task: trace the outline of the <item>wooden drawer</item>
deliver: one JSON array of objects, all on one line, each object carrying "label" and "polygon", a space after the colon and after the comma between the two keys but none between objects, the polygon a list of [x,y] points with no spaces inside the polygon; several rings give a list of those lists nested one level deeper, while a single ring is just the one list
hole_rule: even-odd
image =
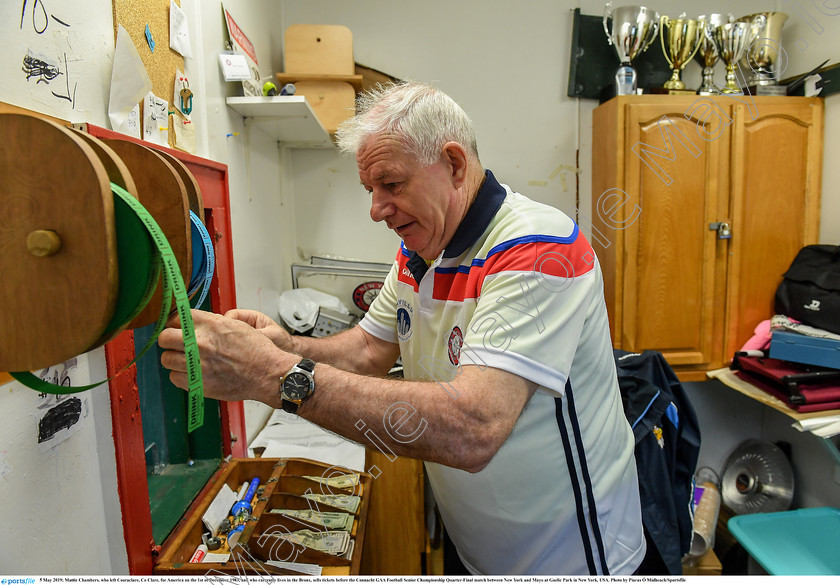
[{"label": "wooden drawer", "polygon": [[[372,482],[372,475],[360,472],[358,486],[345,488],[333,487],[305,476],[326,479],[349,471],[306,459],[235,459],[223,464],[201,492],[162,546],[153,573],[171,575],[244,574],[293,575],[301,573],[267,564],[271,560],[321,565],[323,575],[358,575],[361,564]],[[221,535],[222,547],[212,553],[232,553],[227,562],[190,562],[206,531],[202,517],[225,484],[235,493],[245,484],[254,478],[259,478],[259,487],[252,501],[252,510],[240,538],[231,551],[227,544],[225,535]],[[308,548],[302,541],[289,541],[290,535],[305,529],[322,533],[326,528],[272,510],[285,509],[321,512],[342,512],[346,510],[304,497],[309,494],[331,496],[355,496],[359,498],[358,508],[352,512],[353,520],[349,535],[352,551],[350,559]]]}]

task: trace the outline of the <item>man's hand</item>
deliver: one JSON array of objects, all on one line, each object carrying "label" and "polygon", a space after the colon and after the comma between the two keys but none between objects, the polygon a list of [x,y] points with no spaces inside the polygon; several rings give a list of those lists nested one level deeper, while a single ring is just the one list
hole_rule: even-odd
[{"label": "man's hand", "polygon": [[238,320],[246,323],[270,339],[277,347],[286,351],[293,351],[293,340],[291,335],[282,327],[265,314],[258,311],[243,309],[233,309],[226,312],[225,317]]},{"label": "man's hand", "polygon": [[[233,401],[248,399],[258,400],[276,408],[280,407],[279,387],[283,375],[299,361],[298,357],[281,350],[260,329],[243,321],[193,309],[192,313],[201,362],[205,396],[222,400]],[[166,350],[161,356],[161,364],[170,371],[170,379],[174,385],[184,389],[188,388],[183,336],[177,316],[172,317],[158,339],[159,346]]]}]

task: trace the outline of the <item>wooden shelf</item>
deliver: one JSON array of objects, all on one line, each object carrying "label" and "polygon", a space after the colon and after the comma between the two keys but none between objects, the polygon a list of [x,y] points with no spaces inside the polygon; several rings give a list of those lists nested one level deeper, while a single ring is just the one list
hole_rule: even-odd
[{"label": "wooden shelf", "polygon": [[257,126],[279,141],[296,148],[334,148],[334,144],[330,135],[319,120],[304,96],[275,96],[271,97],[230,97],[226,99],[227,106],[245,118],[246,126]]},{"label": "wooden shelf", "polygon": [[350,83],[356,92],[361,91],[363,83],[363,75],[359,74],[347,75],[304,74],[298,73],[276,73],[276,77],[279,83],[283,84],[288,83],[294,83],[304,81],[330,81]]},{"label": "wooden shelf", "polygon": [[708,377],[720,381],[725,385],[753,399],[779,411],[796,420],[801,421],[814,418],[840,415],[840,409],[829,410],[805,413],[800,413],[786,405],[785,403],[760,389],[752,384],[741,379],[729,368],[722,368],[707,372]]}]

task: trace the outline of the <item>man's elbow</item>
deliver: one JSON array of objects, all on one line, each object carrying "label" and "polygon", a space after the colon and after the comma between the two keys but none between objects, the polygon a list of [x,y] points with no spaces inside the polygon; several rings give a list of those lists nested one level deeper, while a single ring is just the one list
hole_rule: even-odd
[{"label": "man's elbow", "polygon": [[472,473],[478,473],[487,467],[506,439],[508,433],[502,433],[497,430],[489,429],[484,429],[477,432],[467,434],[452,451],[453,460],[450,466]]}]

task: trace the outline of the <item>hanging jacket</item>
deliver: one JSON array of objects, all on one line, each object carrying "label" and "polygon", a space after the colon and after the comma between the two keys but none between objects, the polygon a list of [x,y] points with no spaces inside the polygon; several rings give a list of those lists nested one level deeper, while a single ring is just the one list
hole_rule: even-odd
[{"label": "hanging jacket", "polygon": [[681,558],[689,551],[693,529],[693,479],[700,449],[700,431],[696,415],[678,379],[660,352],[646,351],[639,354],[614,349],[618,377],[625,413],[634,433],[636,462],[639,477],[643,524],[670,575],[682,574]]}]

